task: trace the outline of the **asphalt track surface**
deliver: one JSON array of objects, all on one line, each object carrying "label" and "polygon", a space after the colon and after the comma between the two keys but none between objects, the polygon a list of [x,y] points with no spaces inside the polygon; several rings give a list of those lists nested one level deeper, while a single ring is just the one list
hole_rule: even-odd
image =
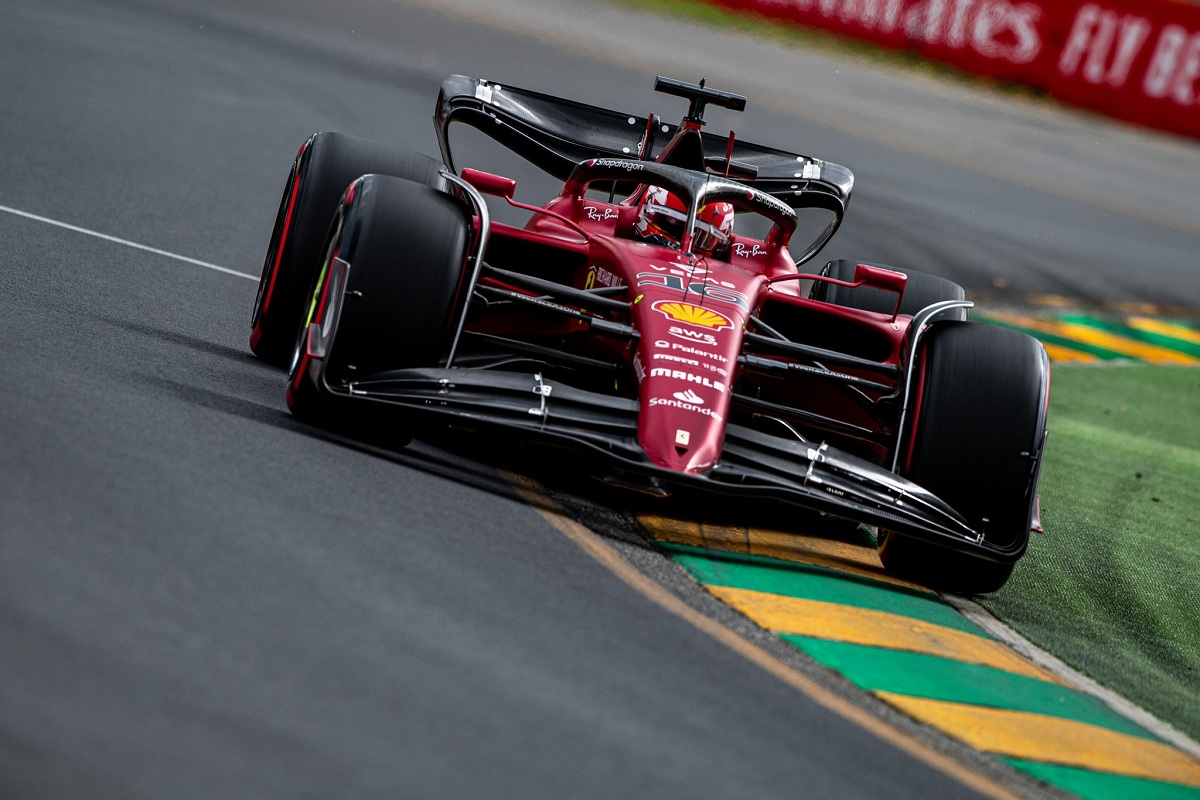
[{"label": "asphalt track surface", "polygon": [[[497,471],[466,448],[421,443],[397,455],[345,444],[293,422],[283,406],[283,376],[251,358],[245,345],[253,281],[5,211],[0,213],[3,337],[0,393],[0,797],[971,797],[964,785],[823,708],[630,589],[544,520]],[[439,79],[450,71],[482,75],[642,111],[652,71],[578,53],[554,35],[525,36],[471,16],[387,3],[217,3],[8,0],[0,7],[0,205],[256,276],[290,158],[310,131],[336,129],[436,152],[430,119]],[[1002,218],[1026,206],[1048,236],[1124,237],[1132,258],[1164,264],[1165,280],[1130,279],[1115,290],[1135,300],[1200,303],[1196,276],[1179,288],[1198,234],[1052,196],[768,108],[742,135],[785,146],[795,137],[819,145],[802,149],[868,171],[854,210],[886,227],[843,232],[862,258],[882,258],[890,245],[941,257],[949,274],[984,290],[1001,274],[1020,290],[1099,295],[1089,270],[1117,270],[1123,258],[1086,238],[1060,242],[1061,252],[1088,251],[1063,274],[1037,264],[1007,221],[980,217],[966,198],[989,197]],[[687,596],[679,576],[614,523],[611,542],[647,571]],[[935,168],[951,191],[941,199],[899,189],[902,175],[932,184]],[[942,226],[957,215],[976,221],[972,234],[946,243]],[[1067,222],[1054,226],[1037,207],[1071,205]],[[514,166],[525,187],[553,186]]]}]

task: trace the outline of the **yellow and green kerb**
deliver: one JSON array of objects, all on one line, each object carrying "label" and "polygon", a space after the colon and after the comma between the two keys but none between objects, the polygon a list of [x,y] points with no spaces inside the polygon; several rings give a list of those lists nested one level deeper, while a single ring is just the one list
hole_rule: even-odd
[{"label": "yellow and green kerb", "polygon": [[711,525],[644,515],[641,526],[710,592],[817,661],[839,672],[854,684],[914,717],[1055,787],[1088,799],[1200,800],[1200,760],[1180,750],[997,641],[933,592],[886,576],[878,560],[872,537],[859,529],[841,541],[766,530]]}]

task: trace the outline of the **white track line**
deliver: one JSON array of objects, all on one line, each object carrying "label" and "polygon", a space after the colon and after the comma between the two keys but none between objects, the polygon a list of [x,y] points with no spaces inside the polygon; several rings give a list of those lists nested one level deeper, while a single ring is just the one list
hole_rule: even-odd
[{"label": "white track line", "polygon": [[137,243],[30,213],[9,207],[0,205],[0,211],[112,242],[136,249],[249,280],[258,281],[258,277],[224,267]]},{"label": "white track line", "polygon": [[1195,756],[1200,758],[1200,744],[1138,706],[1102,686],[1030,642],[1002,622],[985,609],[967,598],[944,593],[942,597],[969,619],[993,636],[1007,644],[1025,658],[1048,670],[1080,690],[1093,696],[1118,713],[1137,723],[1169,743]]}]

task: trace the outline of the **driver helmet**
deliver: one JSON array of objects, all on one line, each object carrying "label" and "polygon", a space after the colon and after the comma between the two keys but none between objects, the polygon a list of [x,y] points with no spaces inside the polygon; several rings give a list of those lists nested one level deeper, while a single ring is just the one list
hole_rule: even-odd
[{"label": "driver helmet", "polygon": [[[635,229],[639,235],[648,240],[677,249],[686,223],[687,209],[682,200],[661,187],[651,185],[647,187],[640,202]],[[710,254],[727,247],[732,233],[734,221],[734,208],[729,202],[716,202],[703,206],[698,213],[693,238],[693,248],[697,253]]]}]

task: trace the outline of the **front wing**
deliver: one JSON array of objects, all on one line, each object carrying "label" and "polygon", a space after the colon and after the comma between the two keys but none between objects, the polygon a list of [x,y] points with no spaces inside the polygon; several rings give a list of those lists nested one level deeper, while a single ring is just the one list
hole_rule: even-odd
[{"label": "front wing", "polygon": [[1014,562],[1022,553],[992,546],[981,532],[973,530],[960,514],[929,491],[873,463],[830,447],[782,438],[737,425],[728,425],[721,461],[705,474],[684,474],[652,464],[636,442],[638,401],[608,396],[544,380],[540,374],[466,369],[405,369],[368,376],[339,391],[325,384],[324,390],[356,401],[388,404],[406,416],[435,416],[459,427],[498,432],[599,453],[627,486],[632,475],[648,490],[687,487],[748,498],[775,499],[885,529],[1000,562]]}]

